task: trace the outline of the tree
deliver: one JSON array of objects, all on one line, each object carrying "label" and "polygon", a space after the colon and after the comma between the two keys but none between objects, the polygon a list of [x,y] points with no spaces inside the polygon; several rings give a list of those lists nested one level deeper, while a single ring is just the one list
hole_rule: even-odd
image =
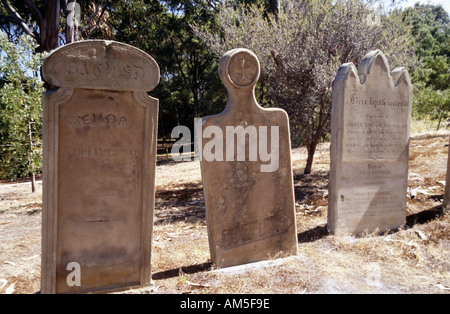
[{"label": "tree", "polygon": [[188,125],[193,131],[193,122],[195,117],[207,115],[212,113],[225,106],[225,91],[217,74],[217,59],[208,49],[206,45],[195,36],[191,28],[190,24],[197,21],[214,29],[215,17],[215,11],[219,1],[191,0],[152,1],[136,0],[129,3],[122,3],[112,14],[111,22],[115,31],[115,38],[120,41],[124,41],[144,50],[156,59],[160,67],[161,79],[159,84],[151,94],[162,100],[159,113],[159,133],[162,138],[171,133],[172,128],[178,125]]},{"label": "tree", "polygon": [[[0,33],[0,66],[2,70],[0,76],[0,179],[14,179],[19,177],[32,175],[32,179],[41,166],[42,116],[41,99],[44,89],[42,83],[39,79],[36,70],[42,63],[43,55],[33,53],[36,46],[32,37],[27,35],[19,36],[17,45],[9,42],[7,36]],[[32,188],[34,191],[34,179],[32,181]]]},{"label": "tree", "polygon": [[[221,0],[170,0],[166,1],[148,0],[91,0],[87,1],[65,0],[58,1],[40,0],[1,0],[3,5],[0,9],[0,27],[7,35],[11,42],[15,42],[23,34],[29,34],[38,44],[36,51],[49,51],[60,45],[83,39],[112,39],[127,43],[142,49],[154,57],[161,67],[161,81],[157,88],[151,92],[154,96],[164,100],[164,105],[160,107],[160,135],[170,134],[171,128],[179,124],[193,125],[193,118],[214,112],[218,107],[225,106],[224,97],[225,91],[218,78],[216,58],[193,33],[189,24],[196,20],[209,25],[214,24],[216,11]],[[60,17],[52,20],[51,28],[48,20],[47,11],[51,11]],[[52,45],[47,44],[50,40],[43,40],[51,34],[46,29],[50,28],[59,30],[52,33]]]},{"label": "tree", "polygon": [[[37,1],[33,2],[33,0],[15,1],[1,0],[4,7],[3,13],[0,17],[3,30],[11,37],[26,34],[32,37],[39,43],[38,52],[49,51],[58,47],[58,40],[60,16],[60,1]],[[14,24],[16,26],[12,32],[10,24]]]},{"label": "tree", "polygon": [[111,1],[87,1],[65,0],[1,0],[2,6],[0,9],[0,29],[4,31],[11,42],[16,41],[21,35],[25,34],[30,36],[39,44],[36,48],[36,52],[48,52],[56,48],[62,43],[70,43],[84,36],[86,39],[91,38],[94,32],[98,32],[103,38],[111,35],[111,31],[107,27],[106,20],[108,16],[108,10],[112,8]]},{"label": "tree", "polygon": [[[58,47],[61,42],[70,42],[84,36],[100,35],[105,38],[105,30],[104,19],[107,15],[106,9],[101,9],[92,1],[83,3],[77,8],[82,8],[86,12],[91,12],[89,16],[83,19],[79,16],[73,16],[76,0],[51,1],[31,0],[18,1],[1,0],[0,15],[0,63],[1,67],[0,78],[0,179],[14,179],[18,177],[31,176],[32,180],[32,191],[34,191],[34,181],[35,173],[41,172],[42,158],[41,150],[42,128],[42,113],[41,108],[42,94],[45,90],[38,74],[44,56],[41,52],[49,51]],[[76,18],[67,21],[71,16]],[[65,34],[61,31],[66,28]]]},{"label": "tree", "polygon": [[412,35],[417,48],[416,55],[420,60],[420,64],[412,74],[412,80],[414,88],[413,114],[419,118],[426,116],[438,120],[437,129],[439,129],[441,122],[450,116],[450,20],[449,15],[441,6],[425,5],[416,4],[413,8],[409,8],[402,12],[403,19],[412,26]]},{"label": "tree", "polygon": [[[381,9],[375,12],[364,1],[348,0],[323,0],[319,1],[284,1],[277,19],[272,15],[266,15],[264,9],[258,6],[222,6],[218,18],[221,28],[220,32],[211,31],[198,23],[195,27],[195,32],[210,48],[216,56],[220,56],[230,49],[243,46],[252,50],[258,55],[261,63],[261,76],[258,90],[264,106],[278,106],[286,110],[290,118],[293,145],[305,145],[308,151],[308,157],[304,172],[306,174],[311,172],[315,150],[320,140],[329,135],[329,129],[331,102],[331,85],[340,65],[346,62],[353,62],[357,64],[366,53],[375,49],[381,49],[388,57],[392,66],[407,66],[414,62],[414,52],[410,44],[408,27],[400,19],[396,11],[389,14],[383,13]],[[368,18],[375,13],[381,14],[379,24],[373,22]]]}]

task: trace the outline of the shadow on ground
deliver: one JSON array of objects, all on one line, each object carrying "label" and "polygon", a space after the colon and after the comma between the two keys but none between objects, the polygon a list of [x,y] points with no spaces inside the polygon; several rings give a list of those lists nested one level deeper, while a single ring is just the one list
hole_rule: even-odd
[{"label": "shadow on ground", "polygon": [[168,224],[175,223],[183,221],[191,223],[205,222],[205,210],[203,194],[203,186],[199,183],[189,183],[170,187],[170,190],[158,189],[156,190],[155,199],[155,225]]},{"label": "shadow on ground", "polygon": [[205,271],[208,271],[212,269],[212,265],[209,261],[204,263],[187,266],[184,266],[179,268],[163,271],[152,274],[152,279],[154,280],[158,280],[172,278],[179,276],[183,274],[192,274]]},{"label": "shadow on ground", "polygon": [[443,206],[439,205],[423,211],[413,214],[408,215],[406,218],[406,222],[405,226],[408,228],[412,228],[414,225],[427,223],[440,217],[444,214]]},{"label": "shadow on ground", "polygon": [[[211,270],[213,265],[209,261],[204,263],[185,266],[179,268],[163,271],[153,274],[152,277],[154,280],[158,280],[176,277],[183,274],[192,274]],[[443,216],[443,206],[437,206],[414,214],[407,215],[405,227],[409,229],[410,228],[417,224],[424,224]],[[325,223],[325,225],[321,225],[300,233],[298,233],[298,240],[299,244],[313,242],[322,239],[330,234]],[[393,233],[397,232],[401,229],[397,229],[390,232]],[[381,237],[383,234],[379,233]]]},{"label": "shadow on ground", "polygon": [[[295,199],[297,203],[315,201],[323,199],[326,197],[328,190],[329,173],[325,171],[319,172],[314,172],[310,174],[294,173],[294,187]],[[322,205],[321,203],[316,205]]]}]

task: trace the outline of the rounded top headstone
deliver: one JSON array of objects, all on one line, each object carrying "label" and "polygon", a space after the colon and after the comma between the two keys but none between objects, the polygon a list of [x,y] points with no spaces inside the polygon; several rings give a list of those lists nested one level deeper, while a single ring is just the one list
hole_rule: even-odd
[{"label": "rounded top headstone", "polygon": [[159,82],[160,75],[159,67],[155,60],[149,55],[143,51],[135,47],[120,42],[100,40],[87,40],[65,45],[53,51],[45,60],[42,69],[43,79],[52,86],[70,88],[78,88],[112,90],[123,91],[149,91],[155,88]]},{"label": "rounded top headstone", "polygon": [[260,71],[260,64],[256,55],[250,50],[243,48],[238,48],[229,51],[221,58],[219,66],[219,71],[222,81],[227,87],[244,88],[248,88],[254,86],[259,79]]}]

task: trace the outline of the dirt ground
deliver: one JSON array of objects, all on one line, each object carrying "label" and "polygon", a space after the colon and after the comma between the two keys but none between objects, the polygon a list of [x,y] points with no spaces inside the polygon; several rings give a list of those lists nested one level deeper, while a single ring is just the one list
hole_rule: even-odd
[{"label": "dirt ground", "polygon": [[[329,234],[326,227],[329,162],[329,143],[321,144],[316,154],[312,175],[302,174],[306,159],[306,151],[303,147],[292,151],[295,188],[299,254],[294,257],[275,256],[270,261],[241,267],[217,270],[210,262],[202,185],[198,161],[177,163],[161,160],[157,164],[155,217],[152,258],[152,285],[143,288],[127,290],[120,293],[301,293],[450,293],[450,214],[443,212],[441,204],[444,190],[448,147],[448,138],[448,134],[417,136],[412,138],[410,148],[409,185],[407,208],[407,222],[403,227],[383,234],[365,234],[357,236],[336,236]],[[37,192],[33,194],[29,182],[0,182],[0,293],[37,293],[40,289],[41,226],[41,202],[42,182],[38,181]]]}]

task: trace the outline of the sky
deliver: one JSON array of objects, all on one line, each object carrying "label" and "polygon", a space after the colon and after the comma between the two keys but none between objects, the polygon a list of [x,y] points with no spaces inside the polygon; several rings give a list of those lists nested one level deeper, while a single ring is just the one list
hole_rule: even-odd
[{"label": "sky", "polygon": [[418,2],[422,4],[442,5],[445,10],[450,14],[450,0],[408,0],[401,2],[398,6],[402,8],[414,6],[415,3]]}]

